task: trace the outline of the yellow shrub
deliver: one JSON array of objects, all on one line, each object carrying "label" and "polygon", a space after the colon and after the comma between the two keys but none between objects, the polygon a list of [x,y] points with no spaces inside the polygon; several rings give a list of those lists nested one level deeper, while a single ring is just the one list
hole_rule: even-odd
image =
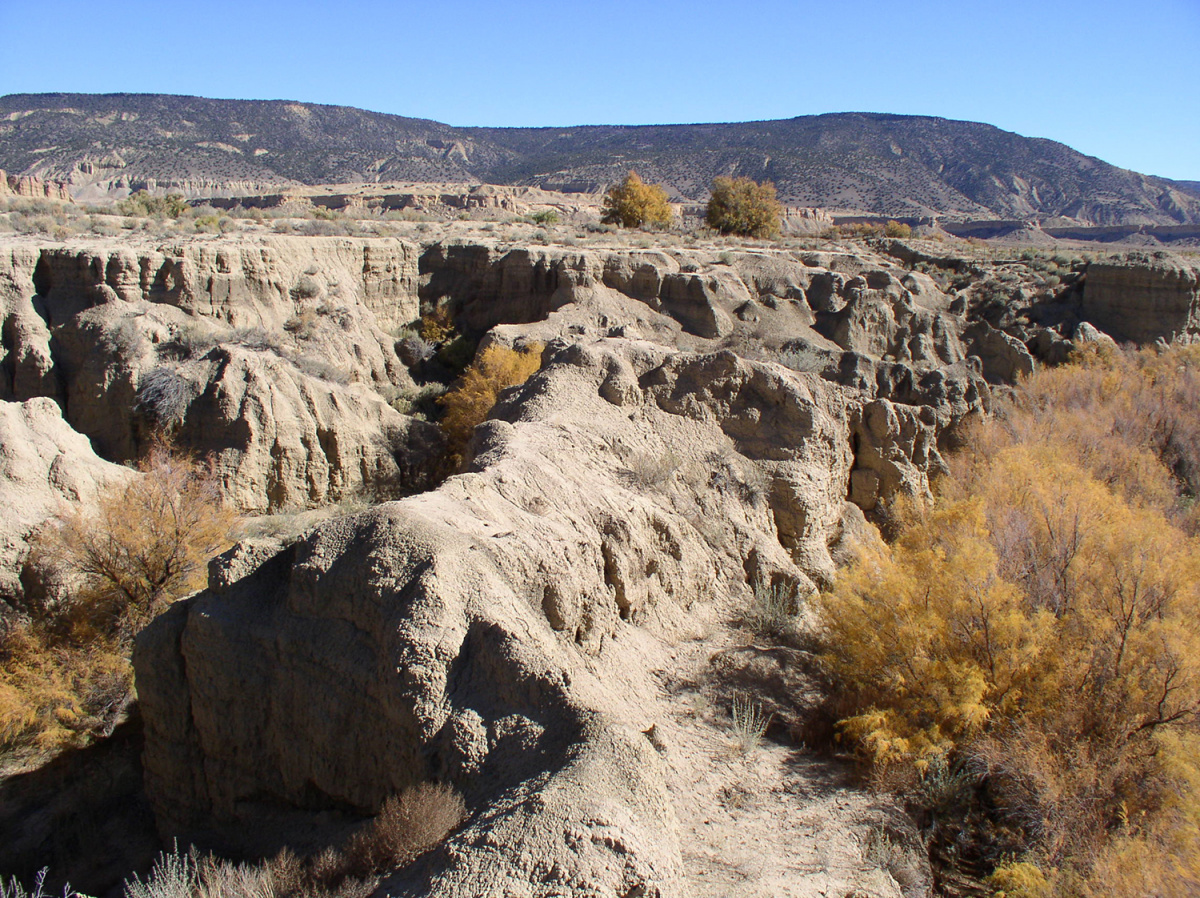
[{"label": "yellow shrub", "polygon": [[[1187,894],[1200,872],[1200,773],[1193,729],[1200,706],[1200,546],[1180,505],[1200,468],[1200,449],[1191,444],[1199,385],[1195,350],[1086,356],[1075,365],[1034,375],[995,421],[976,427],[931,506],[901,508],[898,540],[863,557],[818,603],[827,641],[826,664],[837,686],[842,735],[876,768],[910,764],[921,770],[933,757],[947,756],[982,772],[991,810],[1006,825],[1015,819],[1038,858],[1064,872],[1044,888],[1065,894]],[[1035,866],[1017,864],[999,868],[994,886],[1009,895],[1041,894],[1024,878]]]},{"label": "yellow shrub", "polygon": [[501,346],[491,346],[483,350],[476,361],[468,367],[456,385],[438,400],[446,409],[440,424],[448,440],[450,454],[455,459],[460,458],[476,426],[484,421],[496,403],[500,393],[507,388],[522,384],[540,368],[542,347],[539,343],[520,351]]},{"label": "yellow shrub", "polygon": [[998,557],[988,541],[982,502],[967,501],[930,511],[921,521],[913,520],[896,546],[882,548],[862,559],[820,603],[829,647],[825,660],[853,707],[862,709],[843,720],[843,729],[873,763],[883,764],[920,759],[949,751],[956,743],[980,731],[995,710],[1011,708],[1041,669],[1049,622],[1045,614],[1026,614],[1019,591],[997,576]]},{"label": "yellow shrub", "polygon": [[1052,893],[1050,885],[1042,871],[1035,865],[1022,862],[1000,865],[989,877],[987,883],[991,887],[994,898],[1049,898]]},{"label": "yellow shrub", "polygon": [[748,178],[717,177],[713,182],[710,199],[706,208],[706,224],[721,234],[767,238],[779,236],[781,228],[782,207],[777,200],[774,184],[768,182],[760,184]]},{"label": "yellow shrub", "polygon": [[440,344],[448,342],[453,339],[456,334],[456,328],[452,316],[447,308],[443,307],[431,312],[423,317],[420,322],[420,334],[422,339],[433,344]]},{"label": "yellow shrub", "polygon": [[108,728],[129,694],[132,684],[132,669],[127,656],[116,643],[106,640],[84,647],[57,644],[30,627],[19,627],[6,637],[3,648],[3,666],[0,670],[0,750],[6,752],[26,750],[51,751],[70,745],[81,744],[94,734]]},{"label": "yellow shrub", "polygon": [[140,469],[142,476],[101,489],[92,508],[66,510],[40,535],[33,560],[70,573],[78,588],[64,607],[42,609],[36,620],[10,629],[0,644],[0,751],[49,750],[83,742],[112,726],[133,688],[129,651],[131,637],[170,601],[203,585],[207,559],[224,545],[235,517],[223,507],[217,483],[210,470],[171,454],[165,446],[156,446]]}]

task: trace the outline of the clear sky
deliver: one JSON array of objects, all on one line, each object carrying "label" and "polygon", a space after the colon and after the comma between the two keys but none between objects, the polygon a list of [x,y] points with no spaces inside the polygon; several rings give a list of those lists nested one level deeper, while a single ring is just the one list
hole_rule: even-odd
[{"label": "clear sky", "polygon": [[740,121],[845,111],[923,114],[986,122],[1028,136],[1051,138],[1125,168],[1178,179],[1200,180],[1200,0],[1008,0],[1002,3],[851,0],[816,2],[681,0],[612,0],[594,3],[342,0],[338,2],[254,0],[105,0],[0,0],[0,93],[63,91],[174,93],[226,98],[289,99],[351,106],[462,125],[512,126]]}]

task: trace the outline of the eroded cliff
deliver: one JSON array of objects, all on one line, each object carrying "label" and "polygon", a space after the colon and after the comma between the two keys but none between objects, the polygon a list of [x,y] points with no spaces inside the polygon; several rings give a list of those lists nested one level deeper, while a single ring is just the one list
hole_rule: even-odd
[{"label": "eroded cliff", "polygon": [[[246,539],[212,563],[208,590],[175,605],[140,636],[134,661],[144,718],[146,788],[162,833],[240,854],[336,844],[398,790],[431,779],[454,783],[467,797],[471,818],[443,847],[394,878],[388,894],[709,895],[692,871],[698,826],[680,784],[704,752],[671,701],[673,684],[696,675],[684,645],[710,646],[763,587],[782,587],[801,599],[830,580],[857,541],[877,538],[863,513],[882,521],[896,496],[927,494],[955,426],[987,410],[992,388],[1068,351],[1083,311],[1074,285],[1046,305],[997,311],[970,285],[953,295],[899,250],[742,248],[512,245],[497,238],[418,241],[271,237],[198,239],[177,245],[86,243],[48,247],[17,239],[0,256],[3,350],[0,399],[60,405],[64,419],[109,461],[137,459],[152,431],[166,426],[181,446],[213,457],[230,501],[249,513],[310,508],[353,496],[405,496],[286,537]],[[388,404],[429,376],[423,362],[397,355],[395,328],[437,311],[479,346],[543,344],[540,372],[503,397],[469,444],[463,468],[446,480],[441,430]],[[855,852],[864,831],[894,818],[897,808],[837,801],[811,835],[834,846],[831,862],[799,877],[796,895],[831,889],[921,894]],[[720,662],[794,677],[803,664],[747,660],[743,645]],[[802,690],[790,689],[775,713],[795,722]],[[801,790],[780,800],[799,815],[819,802]]]}]

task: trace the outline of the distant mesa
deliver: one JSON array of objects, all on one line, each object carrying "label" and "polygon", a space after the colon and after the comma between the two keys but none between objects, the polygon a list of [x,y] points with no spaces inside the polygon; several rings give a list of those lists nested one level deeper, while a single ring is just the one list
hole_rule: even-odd
[{"label": "distant mesa", "polygon": [[928,117],[865,113],[841,113],[774,121],[725,124],[551,128],[465,128],[352,108],[293,102],[224,100],[149,94],[28,94],[0,97],[0,166],[20,177],[65,182],[76,200],[97,201],[118,198],[138,189],[181,192],[190,198],[271,195],[306,186],[357,183],[451,183],[526,186],[568,194],[596,195],[634,168],[645,180],[664,185],[675,203],[704,202],[713,177],[731,174],[772,181],[785,205],[888,218],[1051,222],[1060,227],[1154,227],[1200,225],[1200,182],[1178,182],[1121,169],[1050,140],[1026,138],[985,124]]}]

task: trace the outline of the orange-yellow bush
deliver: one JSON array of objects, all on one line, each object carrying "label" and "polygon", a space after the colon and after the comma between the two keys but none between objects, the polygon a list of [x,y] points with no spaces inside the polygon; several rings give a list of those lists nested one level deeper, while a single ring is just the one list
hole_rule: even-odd
[{"label": "orange-yellow bush", "polygon": [[93,734],[105,731],[122,707],[132,685],[132,670],[126,650],[112,640],[101,639],[87,646],[62,645],[30,626],[19,626],[7,634],[0,652],[0,752],[7,753],[15,750],[52,751],[69,745],[80,744]]},{"label": "orange-yellow bush", "polygon": [[449,342],[456,335],[456,328],[451,314],[446,307],[441,307],[424,316],[420,321],[420,334],[423,339],[432,344],[438,344]]},{"label": "orange-yellow bush", "polygon": [[93,508],[75,508],[61,514],[39,539],[38,552],[42,561],[83,579],[73,603],[73,622],[78,626],[128,638],[173,599],[202,586],[208,559],[227,542],[235,517],[224,505],[219,485],[211,470],[172,453],[166,445],[157,445],[139,467],[142,476],[100,491]]},{"label": "orange-yellow bush", "polygon": [[45,609],[6,631],[0,641],[0,751],[47,750],[80,743],[110,727],[128,699],[133,682],[129,654],[131,637],[173,599],[202,585],[207,559],[226,543],[234,518],[223,506],[216,480],[209,470],[170,453],[165,446],[156,446],[140,469],[141,476],[100,490],[92,507],[66,510],[40,535],[35,551],[35,562],[58,569],[75,588],[65,605]]},{"label": "orange-yellow bush", "polygon": [[909,767],[919,771],[944,758],[975,771],[989,797],[989,812],[1023,833],[1024,845],[1058,894],[1087,892],[1118,868],[1167,844],[1178,863],[1139,866],[1119,895],[1149,894],[1133,881],[1192,882],[1200,868],[1200,754],[1176,746],[1195,742],[1200,698],[1200,547],[1185,509],[1198,451],[1178,438],[1194,432],[1197,354],[1187,349],[1162,353],[1088,355],[1075,364],[1033,376],[997,421],[976,427],[931,506],[902,508],[900,535],[892,545],[867,553],[819,603],[828,646],[824,658],[839,692],[842,736],[876,769]]},{"label": "orange-yellow bush", "polygon": [[520,351],[502,346],[491,346],[483,350],[476,361],[468,367],[456,385],[438,400],[446,409],[440,424],[447,438],[450,453],[456,459],[460,457],[476,426],[484,421],[495,404],[500,393],[507,388],[522,384],[540,368],[542,347],[539,343]]},{"label": "orange-yellow bush", "polygon": [[706,224],[720,234],[770,238],[780,235],[782,208],[777,200],[774,184],[768,182],[760,184],[748,178],[717,177],[712,183],[710,199],[706,208]]}]

